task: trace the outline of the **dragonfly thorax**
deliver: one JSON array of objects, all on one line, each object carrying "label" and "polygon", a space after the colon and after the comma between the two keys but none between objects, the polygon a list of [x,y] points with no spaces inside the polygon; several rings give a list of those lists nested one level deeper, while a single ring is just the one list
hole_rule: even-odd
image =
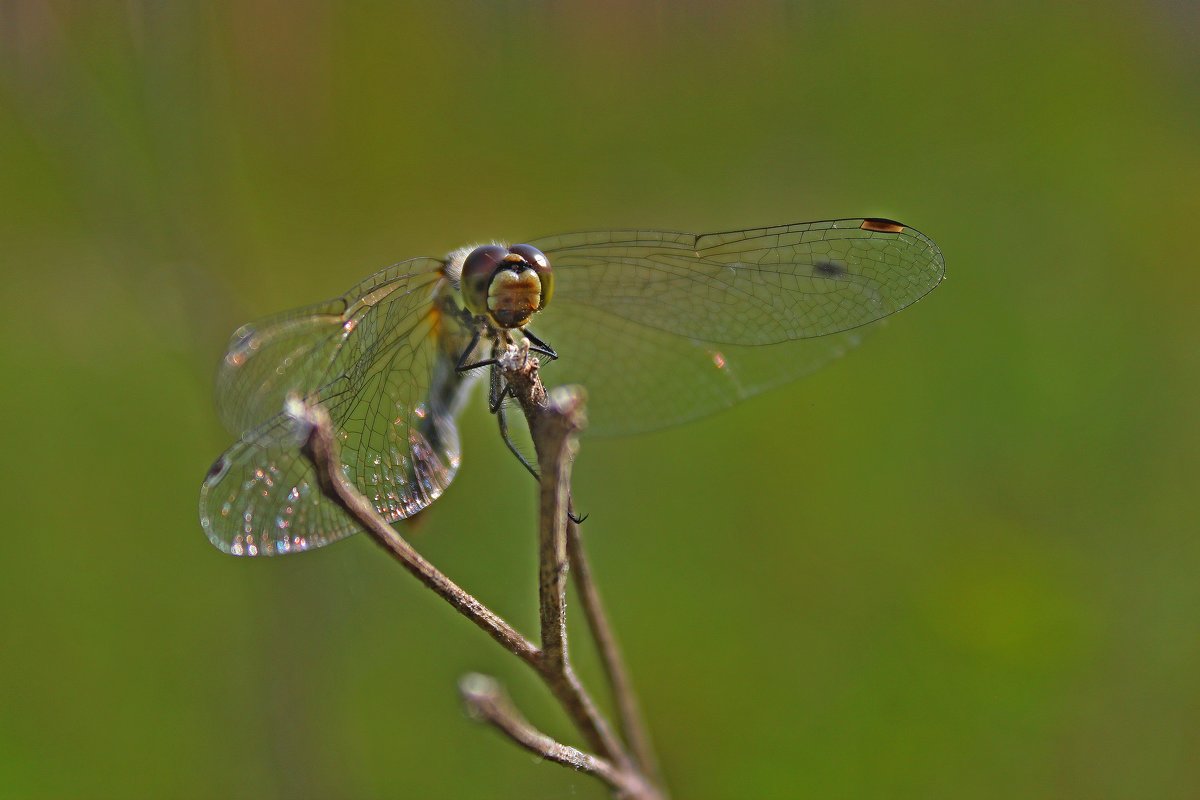
[{"label": "dragonfly thorax", "polygon": [[534,314],[546,306],[552,293],[553,279],[550,264],[545,255],[532,246],[520,244],[509,247],[492,244],[478,247],[467,256],[463,263],[461,278],[461,288],[465,305],[473,315],[485,318],[496,327],[504,329],[520,328],[527,324]]}]

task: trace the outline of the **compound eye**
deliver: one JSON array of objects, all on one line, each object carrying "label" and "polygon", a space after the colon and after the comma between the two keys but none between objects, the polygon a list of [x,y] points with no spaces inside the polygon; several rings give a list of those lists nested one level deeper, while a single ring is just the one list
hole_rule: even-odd
[{"label": "compound eye", "polygon": [[553,277],[551,265],[546,255],[533,246],[526,244],[517,244],[510,248],[511,252],[522,257],[525,262],[530,265],[538,276],[541,286],[541,297],[538,311],[545,307],[551,298],[553,291]]},{"label": "compound eye", "polygon": [[507,254],[506,248],[496,245],[484,245],[474,249],[464,260],[461,277],[461,290],[464,302],[468,310],[475,316],[488,315],[487,299],[489,284],[498,266]]}]

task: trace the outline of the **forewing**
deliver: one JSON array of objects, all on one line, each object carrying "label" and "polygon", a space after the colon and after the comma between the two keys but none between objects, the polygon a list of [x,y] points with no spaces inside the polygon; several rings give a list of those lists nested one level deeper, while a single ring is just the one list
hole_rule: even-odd
[{"label": "forewing", "polygon": [[441,279],[442,260],[430,258],[415,258],[383,268],[336,299],[283,313],[240,327],[233,335],[217,375],[217,413],[231,433],[238,435],[257,427],[280,412],[288,393],[305,395],[331,382],[339,373],[368,350],[386,348],[388,340],[367,341],[378,326],[361,327],[364,321],[385,313],[394,319],[398,313],[408,313],[412,302],[426,296]]},{"label": "forewing", "polygon": [[548,384],[582,383],[589,392],[589,430],[599,434],[624,434],[656,429],[703,416],[808,373],[855,345],[879,320],[915,302],[934,288],[944,275],[944,262],[936,244],[915,230],[884,220],[850,219],[702,235],[657,231],[619,231],[572,234],[532,242],[549,255],[557,281],[550,306],[535,319],[533,328],[556,348],[561,357],[543,371]]},{"label": "forewing", "polygon": [[405,518],[430,505],[449,485],[459,465],[459,442],[453,419],[465,385],[446,355],[463,338],[458,319],[443,317],[435,300],[443,285],[440,260],[420,259],[383,270],[337,300],[241,329],[220,375],[222,407],[228,419],[253,419],[273,409],[276,415],[249,431],[214,465],[201,490],[201,521],[211,541],[224,551],[246,555],[268,555],[320,546],[355,531],[353,524],[319,494],[311,467],[299,454],[292,420],[280,412],[286,394],[293,391],[326,407],[337,432],[344,472],[390,522]]},{"label": "forewing", "polygon": [[835,334],[877,321],[917,301],[936,286],[944,275],[944,262],[936,244],[914,229],[885,220],[847,219],[699,235],[659,231],[617,231],[571,234],[531,242],[549,256],[555,275],[554,304],[561,300],[587,305],[644,326],[706,342],[733,345],[762,345]]}]

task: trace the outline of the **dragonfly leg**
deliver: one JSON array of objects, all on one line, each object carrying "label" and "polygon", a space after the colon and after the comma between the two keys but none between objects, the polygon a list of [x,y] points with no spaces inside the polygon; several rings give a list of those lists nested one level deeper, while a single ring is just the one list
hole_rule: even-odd
[{"label": "dragonfly leg", "polygon": [[[536,480],[540,481],[540,474],[524,454],[516,446],[510,436],[504,402],[507,397],[514,396],[512,388],[504,382],[503,377],[497,365],[492,363],[490,373],[489,402],[489,411],[496,416],[502,439],[507,447],[531,475]],[[572,522],[579,524],[585,520],[588,515],[577,515],[572,509],[568,509],[567,513]]]},{"label": "dragonfly leg", "polygon": [[[506,446],[534,478],[536,480],[540,480],[539,474],[535,467],[530,463],[525,454],[520,451],[510,437],[505,409],[502,401],[495,411],[501,436]],[[507,387],[501,397],[508,394]]]},{"label": "dragonfly leg", "polygon": [[558,355],[554,349],[547,343],[527,329],[522,329],[522,332],[531,345],[530,349],[535,352],[545,356],[552,360],[558,359]]},{"label": "dragonfly leg", "polygon": [[460,373],[467,371],[477,366],[467,364],[468,359],[473,353],[479,342],[481,335],[481,329],[477,326],[472,335],[470,342],[461,354],[456,364],[456,371]]},{"label": "dragonfly leg", "polygon": [[467,349],[462,351],[462,355],[458,357],[458,362],[455,366],[455,372],[459,373],[472,371],[481,367],[493,367],[499,364],[499,359],[484,359],[467,363],[467,356],[474,353],[475,345],[479,343],[479,331],[475,331],[475,336],[471,339]]},{"label": "dragonfly leg", "polygon": [[457,372],[465,372],[484,367],[493,366],[498,364],[498,359],[493,358],[483,360],[467,364],[457,368]]},{"label": "dragonfly leg", "polygon": [[487,366],[492,366],[498,363],[496,358],[490,358],[468,363],[469,357],[473,354],[479,343],[483,329],[477,327],[474,332],[471,340],[458,359],[456,366],[456,372],[462,373]]},{"label": "dragonfly leg", "polygon": [[505,397],[508,395],[510,387],[504,384],[502,375],[497,367],[497,363],[492,363],[489,373],[489,389],[488,402],[489,412],[496,415],[502,407]]}]

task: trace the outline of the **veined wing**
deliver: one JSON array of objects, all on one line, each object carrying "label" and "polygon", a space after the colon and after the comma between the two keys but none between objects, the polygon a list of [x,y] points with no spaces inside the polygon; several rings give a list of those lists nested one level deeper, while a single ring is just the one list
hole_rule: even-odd
[{"label": "veined wing", "polygon": [[416,259],[384,269],[338,299],[243,327],[236,333],[219,375],[219,403],[224,421],[236,429],[266,419],[247,431],[213,466],[201,489],[200,520],[214,546],[237,555],[269,555],[318,547],[358,530],[343,512],[320,495],[310,464],[300,455],[292,419],[282,413],[284,397],[293,391],[327,408],[339,437],[344,472],[390,522],[405,518],[428,506],[451,483],[459,463],[459,442],[453,419],[465,385],[447,354],[466,345],[458,318],[443,313],[437,302],[444,284],[439,259]]},{"label": "veined wing", "polygon": [[570,234],[531,241],[549,257],[555,273],[555,296],[533,324],[563,357],[545,372],[547,382],[581,382],[589,391],[589,429],[601,434],[623,434],[654,429],[699,417],[808,372],[854,345],[868,326],[913,303],[933,289],[944,277],[944,260],[935,243],[913,229],[891,221],[861,218],[796,224],[711,234],[634,230]]},{"label": "veined wing", "polygon": [[397,332],[399,323],[423,302],[428,303],[434,287],[441,279],[442,260],[430,258],[416,258],[389,266],[367,278],[338,298],[282,313],[240,327],[233,334],[217,375],[217,404],[219,416],[231,433],[240,436],[280,413],[288,393],[305,395],[331,382],[349,366],[392,344],[393,338],[381,334],[380,321],[390,322],[387,328]]}]

